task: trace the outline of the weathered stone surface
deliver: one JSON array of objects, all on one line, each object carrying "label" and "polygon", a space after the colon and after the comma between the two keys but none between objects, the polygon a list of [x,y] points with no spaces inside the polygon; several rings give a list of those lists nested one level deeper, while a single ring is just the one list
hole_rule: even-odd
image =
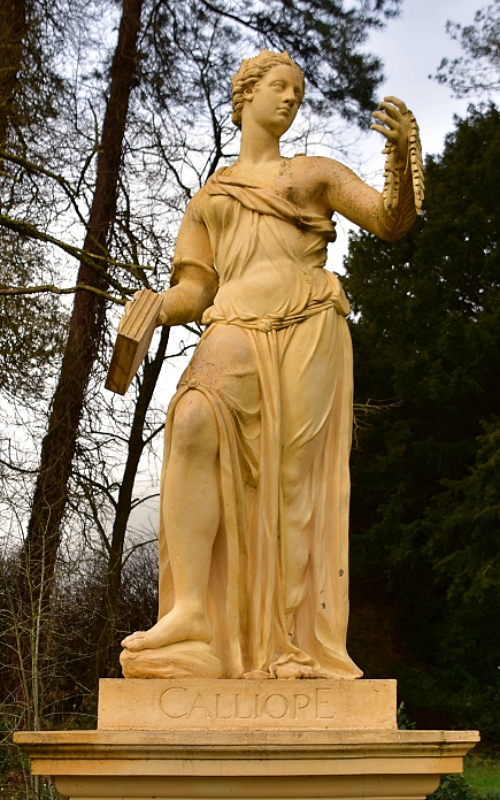
[{"label": "weathered stone surface", "polygon": [[[348,579],[349,453],[352,434],[352,349],[346,318],[350,307],[339,279],[325,268],[328,244],[336,239],[333,215],[338,213],[371,233],[391,241],[407,233],[422,203],[422,179],[416,122],[402,101],[389,96],[374,113],[374,128],[387,139],[386,187],[380,194],[336,160],[302,154],[287,159],[280,154],[280,138],[292,125],[305,89],[303,74],[287,53],[264,52],[245,60],[232,80],[234,117],[241,129],[241,148],[235,162],[216,171],[190,200],[178,235],[169,289],[162,294],[157,325],[176,325],[201,320],[206,328],[179,383],[168,412],[161,488],[159,542],[159,621],[147,631],[136,631],[123,639],[122,667],[125,678],[239,678],[246,677],[355,679],[363,674],[346,651],[349,600]],[[145,301],[141,293],[126,308],[126,317],[141,317],[134,308]]]},{"label": "weathered stone surface", "polygon": [[121,680],[105,679],[100,681],[98,730],[178,730],[191,729],[224,730],[243,729],[247,730],[290,729],[305,728],[309,730],[375,729],[396,730],[396,682],[391,680],[368,681],[337,681],[325,679],[301,680],[157,680],[137,679]]},{"label": "weathered stone surface", "polygon": [[108,798],[151,800],[155,798],[234,798],[330,798],[420,800],[437,788],[440,774],[461,771],[463,757],[479,739],[478,732],[431,731],[309,731],[299,728],[286,731],[125,731],[97,731],[25,733],[16,734],[15,741],[31,756],[33,774],[54,776],[57,788],[72,799],[101,800]]}]

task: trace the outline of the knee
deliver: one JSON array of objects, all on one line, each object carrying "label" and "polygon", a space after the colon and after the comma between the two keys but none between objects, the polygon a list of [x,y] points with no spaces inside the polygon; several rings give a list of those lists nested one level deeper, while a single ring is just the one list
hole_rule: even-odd
[{"label": "knee", "polygon": [[303,495],[305,487],[305,476],[300,464],[283,459],[280,472],[280,478],[285,506],[295,505],[297,498]]},{"label": "knee", "polygon": [[304,568],[309,559],[308,528],[313,511],[307,478],[298,463],[284,464],[281,473],[281,481],[283,508],[283,520],[289,545],[288,560],[294,562],[298,568]]},{"label": "knee", "polygon": [[211,405],[204,395],[198,391],[187,391],[179,401],[175,409],[172,434],[172,446],[178,454],[190,457],[217,453],[218,447],[218,437],[215,417]]},{"label": "knee", "polygon": [[293,582],[301,575],[308,565],[310,556],[310,551],[308,543],[307,531],[300,527],[295,528],[291,524],[287,530],[286,546],[285,550],[286,566],[286,572],[289,580]]}]

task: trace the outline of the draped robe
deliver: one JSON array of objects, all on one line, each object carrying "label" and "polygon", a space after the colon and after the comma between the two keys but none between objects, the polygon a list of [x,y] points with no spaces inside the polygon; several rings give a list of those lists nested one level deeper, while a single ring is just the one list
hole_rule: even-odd
[{"label": "draped robe", "polygon": [[[219,442],[218,467],[222,514],[212,553],[208,593],[208,611],[214,634],[211,645],[222,666],[222,677],[275,676],[278,666],[292,662],[305,677],[357,678],[362,674],[347,654],[349,458],[352,427],[352,348],[346,320],[349,306],[338,278],[324,269],[327,242],[335,240],[335,224],[325,217],[307,213],[268,189],[231,179],[220,169],[189,204],[186,215],[207,228],[213,254],[213,265],[200,259],[195,240],[187,241],[181,226],[182,258],[174,258],[173,285],[186,265],[217,272],[219,287],[213,304],[204,314],[205,331],[171,401],[167,417],[163,471],[167,468],[177,403],[187,391],[201,392],[211,405],[217,426]],[[160,519],[160,618],[173,607],[174,593],[168,554],[168,533]],[[287,568],[297,548],[305,565],[293,582]]]}]

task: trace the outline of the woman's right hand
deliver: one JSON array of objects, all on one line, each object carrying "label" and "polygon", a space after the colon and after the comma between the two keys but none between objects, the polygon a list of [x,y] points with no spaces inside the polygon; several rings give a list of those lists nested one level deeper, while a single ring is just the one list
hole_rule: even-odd
[{"label": "woman's right hand", "polygon": [[156,327],[173,324],[171,322],[173,316],[172,313],[172,302],[170,297],[167,301],[167,296],[171,291],[170,289],[163,293],[162,298],[162,303],[156,322]]}]

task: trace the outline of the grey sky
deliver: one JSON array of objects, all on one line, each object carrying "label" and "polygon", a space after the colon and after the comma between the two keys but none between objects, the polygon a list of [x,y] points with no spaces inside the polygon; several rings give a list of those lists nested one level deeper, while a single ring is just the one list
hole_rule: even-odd
[{"label": "grey sky", "polygon": [[[487,4],[487,0],[403,0],[400,18],[389,22],[384,30],[372,34],[367,45],[369,51],[380,56],[384,63],[385,82],[379,91],[381,96],[394,95],[404,100],[416,116],[420,129],[424,154],[437,154],[442,152],[445,136],[453,130],[453,115],[465,116],[470,100],[459,100],[451,96],[449,89],[428,78],[429,74],[435,74],[442,57],[453,58],[461,54],[459,44],[451,40],[445,30],[447,20],[467,24],[471,23],[477,9]],[[363,156],[362,177],[377,188],[381,188],[384,158],[380,153],[383,145],[382,137],[372,133],[360,146]],[[338,240],[330,250],[328,267],[342,273],[342,262],[347,250],[347,232],[354,227],[340,220],[338,224]]]},{"label": "grey sky", "polygon": [[436,153],[441,151],[445,134],[453,128],[453,114],[465,114],[469,102],[452,98],[448,89],[427,78],[429,74],[434,74],[442,57],[454,58],[461,53],[458,43],[452,41],[445,31],[446,20],[467,24],[472,22],[476,10],[483,4],[474,0],[403,0],[401,18],[389,22],[384,31],[374,34],[370,40],[370,49],[381,56],[385,64],[386,81],[383,90],[404,97],[419,121],[425,153]]}]

